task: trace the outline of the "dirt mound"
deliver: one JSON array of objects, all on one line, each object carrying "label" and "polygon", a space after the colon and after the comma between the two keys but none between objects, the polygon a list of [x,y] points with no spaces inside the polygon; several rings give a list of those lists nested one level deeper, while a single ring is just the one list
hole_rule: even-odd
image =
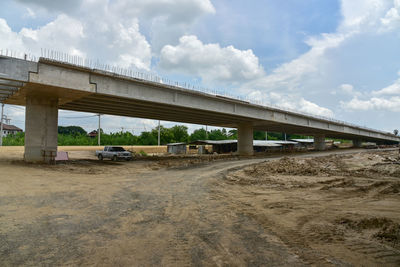
[{"label": "dirt mound", "polygon": [[336,223],[358,232],[368,231],[372,231],[371,237],[387,242],[392,243],[393,246],[398,246],[400,239],[400,224],[395,222],[390,219],[383,217],[373,217],[369,218],[365,218],[353,220],[348,218],[342,218],[337,220]]},{"label": "dirt mound", "polygon": [[342,218],[338,220],[337,219],[337,223],[345,225],[350,228],[354,230],[360,231],[363,230],[368,229],[383,228],[381,227],[394,223],[391,220],[383,217],[373,217],[371,218],[365,218],[354,220],[347,218]]},{"label": "dirt mound", "polygon": [[274,179],[276,176],[292,178],[296,176],[331,177],[344,177],[327,181],[320,179],[319,183],[327,183],[320,189],[325,190],[336,188],[352,188],[361,192],[369,192],[381,187],[382,194],[389,193],[397,193],[399,190],[399,186],[395,184],[389,185],[387,189],[382,187],[389,184],[388,182],[376,181],[374,183],[360,184],[355,183],[353,177],[372,178],[372,179],[388,177],[391,178],[400,178],[400,164],[397,164],[397,159],[393,157],[393,152],[382,152],[374,155],[367,153],[359,153],[352,156],[346,155],[334,155],[312,158],[291,158],[285,157],[278,160],[270,161],[250,166],[236,172],[231,172],[227,179],[240,184],[260,184],[271,183],[273,179],[278,184],[283,184]]},{"label": "dirt mound", "polygon": [[388,185],[388,186],[383,189],[379,191],[379,194],[384,195],[395,194],[399,194],[400,192],[400,182],[396,182],[398,183],[392,183]]},{"label": "dirt mound", "polygon": [[400,224],[396,224],[392,223],[393,224],[386,225],[380,230],[376,233],[373,236],[373,237],[384,240],[384,241],[391,242],[398,246],[400,241]]},{"label": "dirt mound", "polygon": [[328,157],[323,157],[311,159],[298,159],[285,157],[279,160],[267,162],[249,167],[245,169],[245,174],[255,176],[260,176],[266,174],[298,175],[331,175],[337,172],[342,170],[343,163],[341,158],[337,156],[326,156]]}]

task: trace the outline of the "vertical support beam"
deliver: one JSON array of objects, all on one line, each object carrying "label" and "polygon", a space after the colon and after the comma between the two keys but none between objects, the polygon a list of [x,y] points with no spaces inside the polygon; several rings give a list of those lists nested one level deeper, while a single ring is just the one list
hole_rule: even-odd
[{"label": "vertical support beam", "polygon": [[98,138],[98,146],[102,145],[101,144],[101,114],[98,114],[98,130],[97,134]]},{"label": "vertical support beam", "polygon": [[253,145],[253,127],[251,123],[244,123],[238,125],[238,142],[237,146],[239,155],[244,156],[252,155],[254,154]]},{"label": "vertical support beam", "polygon": [[325,136],[324,134],[317,134],[319,135],[314,135],[314,149],[318,151],[322,151],[326,149]]},{"label": "vertical support beam", "polygon": [[1,118],[0,133],[0,146],[4,145],[3,144],[3,123],[4,113],[3,115],[4,111],[4,103],[2,103],[1,114]]},{"label": "vertical support beam", "polygon": [[57,153],[58,125],[58,98],[46,96],[32,96],[28,95],[26,98],[25,131],[25,151],[24,158],[26,162],[44,162],[48,163],[54,160]]},{"label": "vertical support beam", "polygon": [[160,146],[160,119],[158,122],[158,146]]},{"label": "vertical support beam", "polygon": [[362,141],[359,139],[354,139],[353,141],[352,139],[353,147],[357,148],[361,148],[362,146]]}]

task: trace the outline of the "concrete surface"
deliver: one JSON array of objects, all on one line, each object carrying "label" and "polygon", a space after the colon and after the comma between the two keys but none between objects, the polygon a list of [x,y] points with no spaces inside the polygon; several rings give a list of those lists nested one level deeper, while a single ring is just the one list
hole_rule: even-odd
[{"label": "concrete surface", "polygon": [[238,124],[238,153],[241,155],[252,155],[254,154],[253,145],[253,129],[252,124],[248,123]]},{"label": "concrete surface", "polygon": [[[254,130],[300,134],[311,136],[320,135],[331,138],[338,138],[376,142],[400,142],[400,137],[380,131],[365,128],[337,121],[320,118],[259,105],[215,95],[208,94],[163,84],[130,77],[41,58],[38,63],[8,57],[0,56],[0,81],[4,94],[0,95],[0,100],[7,104],[26,105],[26,98],[30,95],[40,96],[49,94],[53,97],[58,99],[58,108],[68,110],[134,117],[236,128],[240,125],[251,124]],[[248,154],[249,150],[239,144],[242,148],[243,154]],[[33,120],[37,115],[31,114],[26,117]],[[27,123],[33,125],[40,125],[29,122]]]},{"label": "concrete surface", "polygon": [[58,98],[46,96],[28,96],[26,100],[25,139],[25,150],[24,159],[28,162],[49,162],[53,160],[57,153],[58,127]]},{"label": "concrete surface", "polygon": [[325,150],[326,146],[325,137],[325,135],[321,134],[317,135],[314,135],[314,149],[318,151],[322,151]]}]

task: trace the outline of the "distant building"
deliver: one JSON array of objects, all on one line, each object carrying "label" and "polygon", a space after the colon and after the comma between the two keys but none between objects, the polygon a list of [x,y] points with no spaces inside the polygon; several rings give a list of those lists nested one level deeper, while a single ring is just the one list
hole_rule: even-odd
[{"label": "distant building", "polygon": [[173,154],[186,154],[186,143],[169,143],[171,144],[167,144],[167,152]]},{"label": "distant building", "polygon": [[[9,125],[4,123],[3,126],[3,136],[12,135],[13,135],[19,132],[22,132],[23,130],[13,125]],[[0,125],[1,127],[1,122]]]},{"label": "distant building", "polygon": [[[297,142],[290,141],[274,140],[253,140],[253,148],[255,152],[262,152],[282,150],[293,150]],[[218,154],[236,152],[237,150],[237,140],[198,140],[190,143],[192,145],[212,145],[212,151],[218,153]]]},{"label": "distant building", "polygon": [[[289,139],[292,141],[299,143],[299,146],[297,147],[302,148],[309,149],[314,148],[314,139]],[[332,148],[334,144],[333,140],[325,140],[326,146],[328,148]]]},{"label": "distant building", "polygon": [[292,141],[298,142],[299,144],[299,148],[304,149],[308,149],[306,150],[314,148],[314,139],[289,139]]},{"label": "distant building", "polygon": [[97,130],[94,130],[89,133],[88,134],[89,137],[93,138],[97,137],[98,133]]}]

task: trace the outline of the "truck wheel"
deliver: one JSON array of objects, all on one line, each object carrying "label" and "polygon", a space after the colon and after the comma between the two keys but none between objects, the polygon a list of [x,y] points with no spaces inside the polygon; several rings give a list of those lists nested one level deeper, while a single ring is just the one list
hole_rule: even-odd
[{"label": "truck wheel", "polygon": [[99,160],[103,160],[103,156],[100,154],[99,153],[98,158]]},{"label": "truck wheel", "polygon": [[112,159],[113,161],[117,161],[117,156],[115,154]]}]

